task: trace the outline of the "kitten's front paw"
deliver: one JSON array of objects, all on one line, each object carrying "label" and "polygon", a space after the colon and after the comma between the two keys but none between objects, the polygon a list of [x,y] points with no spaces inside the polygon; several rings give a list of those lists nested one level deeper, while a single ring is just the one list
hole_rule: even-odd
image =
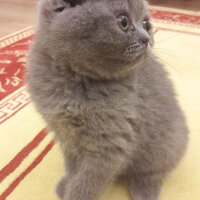
[{"label": "kitten's front paw", "polygon": [[161,184],[161,178],[157,177],[157,178],[149,176],[143,177],[145,176],[132,176],[134,177],[129,177],[130,190],[131,194],[132,200],[159,200]]},{"label": "kitten's front paw", "polygon": [[62,177],[60,181],[58,183],[56,187],[56,192],[60,199],[64,199],[65,188],[67,183],[67,179],[65,175],[64,177]]}]

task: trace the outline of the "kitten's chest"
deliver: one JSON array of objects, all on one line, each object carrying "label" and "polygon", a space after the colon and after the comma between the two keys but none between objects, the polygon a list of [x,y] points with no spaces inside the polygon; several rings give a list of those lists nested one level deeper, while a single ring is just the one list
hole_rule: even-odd
[{"label": "kitten's chest", "polygon": [[72,125],[78,127],[86,124],[96,127],[102,126],[103,127],[110,126],[110,124],[121,121],[125,124],[123,126],[131,125],[136,130],[145,131],[146,127],[152,127],[166,118],[165,111],[166,106],[170,103],[169,99],[165,98],[164,93],[158,90],[155,81],[145,75],[145,73],[137,73],[135,79],[134,75],[126,79],[118,81],[108,82],[104,81],[100,82],[82,82],[78,84],[72,84],[69,82],[60,87],[59,95],[54,95],[54,99],[55,105],[51,104],[49,116],[51,115],[54,121],[72,124]]},{"label": "kitten's chest", "polygon": [[[137,119],[144,115],[148,112],[150,115],[152,108],[153,104],[157,101],[152,97],[152,91],[146,86],[144,93],[137,87],[137,83],[134,79],[130,81],[120,82],[115,82],[109,85],[105,83],[97,84],[90,84],[78,86],[77,87],[65,88],[63,92],[64,96],[57,99],[57,105],[54,105],[54,109],[59,106],[59,112],[63,114],[66,119],[71,120],[77,123],[83,118],[87,117],[88,119],[92,116],[95,121],[95,118],[100,118],[106,120],[109,116],[113,116],[116,120],[119,118],[127,119],[128,118]],[[145,99],[143,94],[145,93]],[[156,103],[159,104],[159,102]]]}]

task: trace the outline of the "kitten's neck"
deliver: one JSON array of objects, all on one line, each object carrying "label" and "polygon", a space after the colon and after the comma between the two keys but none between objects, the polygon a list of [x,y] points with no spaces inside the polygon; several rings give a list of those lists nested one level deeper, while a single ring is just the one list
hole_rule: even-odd
[{"label": "kitten's neck", "polygon": [[77,70],[76,70],[68,64],[64,66],[60,66],[55,64],[56,65],[52,65],[52,68],[55,73],[60,75],[61,76],[66,77],[66,79],[74,82],[75,83],[80,83],[84,81],[94,82],[106,82],[107,84],[110,82],[117,81],[121,81],[125,79],[129,79],[130,77],[134,77],[135,72],[135,68],[139,67],[140,66],[135,66],[128,68],[127,69],[127,70],[122,71],[117,74],[118,73],[111,75],[113,76],[105,76],[96,74],[88,73],[83,73]]}]

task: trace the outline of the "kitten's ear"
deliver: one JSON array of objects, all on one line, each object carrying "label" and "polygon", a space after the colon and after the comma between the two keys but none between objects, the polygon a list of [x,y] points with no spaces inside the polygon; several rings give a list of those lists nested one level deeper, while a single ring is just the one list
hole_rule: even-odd
[{"label": "kitten's ear", "polygon": [[47,18],[53,16],[53,13],[60,12],[64,10],[66,8],[75,7],[75,6],[84,4],[87,0],[40,0],[38,5],[39,9],[38,9],[41,15]]},{"label": "kitten's ear", "polygon": [[68,7],[69,7],[69,3],[68,5],[66,1],[65,3],[65,0],[40,0],[38,4],[38,17],[39,21],[45,21],[47,22],[51,20],[54,16],[56,12],[59,12],[63,10]]},{"label": "kitten's ear", "polygon": [[70,8],[75,7],[75,6],[84,4],[87,0],[40,0],[38,3],[38,8],[37,23],[38,27],[43,27],[43,26],[47,27],[51,22],[52,20],[58,13]]},{"label": "kitten's ear", "polygon": [[81,5],[87,1],[85,0],[63,0],[71,6],[69,7],[75,7],[77,5]]}]

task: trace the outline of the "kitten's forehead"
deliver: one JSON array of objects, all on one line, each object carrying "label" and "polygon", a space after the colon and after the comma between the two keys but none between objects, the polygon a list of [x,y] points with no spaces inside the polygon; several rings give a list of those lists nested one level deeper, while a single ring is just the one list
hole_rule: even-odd
[{"label": "kitten's forehead", "polygon": [[134,17],[134,18],[139,19],[146,14],[147,11],[146,6],[147,8],[146,3],[144,0],[112,0],[112,3],[115,9],[119,10],[123,10],[125,11]]},{"label": "kitten's forehead", "polygon": [[131,9],[136,12],[139,11],[144,11],[142,10],[146,9],[146,5],[144,0],[127,0]]}]

